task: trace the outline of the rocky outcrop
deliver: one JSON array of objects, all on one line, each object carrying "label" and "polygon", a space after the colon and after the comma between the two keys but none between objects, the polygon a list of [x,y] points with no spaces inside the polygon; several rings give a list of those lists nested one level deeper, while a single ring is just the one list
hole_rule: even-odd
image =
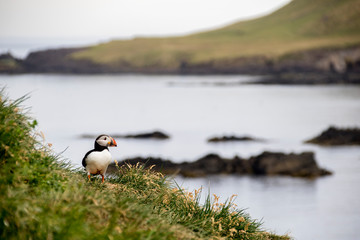
[{"label": "rocky outcrop", "polygon": [[111,66],[101,65],[93,62],[89,60],[78,60],[71,57],[71,54],[82,50],[86,48],[63,48],[61,49],[53,49],[34,52],[30,53],[24,61],[23,66],[26,71],[32,73],[72,73],[76,74],[83,73],[106,73],[111,72]]},{"label": "rocky outcrop", "polygon": [[249,161],[245,159],[240,158],[237,156],[231,159],[223,158],[216,154],[209,154],[193,162],[185,162],[181,164],[181,169],[178,173],[186,177],[196,177],[209,175],[220,174],[253,174],[252,168]]},{"label": "rocky outcrop", "polygon": [[[162,140],[170,138],[170,136],[160,131],[156,131],[152,132],[148,132],[135,134],[109,134],[114,138],[125,138],[142,139],[155,139]],[[93,134],[84,134],[79,137],[84,138],[89,138],[94,139],[99,135]]]},{"label": "rocky outcrop", "polygon": [[[237,156],[231,159],[223,158],[216,154],[209,154],[193,162],[189,162],[175,163],[169,160],[164,160],[160,158],[143,158],[139,157],[125,160],[119,163],[120,166],[127,164],[135,165],[140,163],[147,167],[153,166],[155,170],[159,171],[165,174],[179,174],[186,177],[200,177],[208,175],[221,174],[254,175],[284,175],[298,177],[317,177],[331,174],[331,172],[324,169],[319,168],[314,158],[314,154],[311,152],[307,152],[299,154],[289,154],[279,153],[265,152],[257,156],[252,157],[249,159],[243,159]],[[110,173],[116,171],[116,166],[112,163],[108,170]]]},{"label": "rocky outcrop", "polygon": [[14,57],[9,53],[5,53],[0,55],[0,73],[21,73],[25,71],[23,67],[23,61]]},{"label": "rocky outcrop", "polygon": [[166,139],[170,138],[170,136],[162,132],[158,131],[154,131],[154,132],[141,133],[137,134],[118,135],[115,134],[114,138],[115,137],[122,138],[126,138],[143,139],[160,139],[158,140]]},{"label": "rocky outcrop", "polygon": [[6,65],[0,63],[0,73],[5,72],[20,73],[24,72],[33,73],[72,73],[76,74],[103,73],[135,73],[158,74],[238,74],[265,75],[270,76],[260,81],[249,83],[270,84],[360,84],[360,46],[352,46],[354,47],[338,48],[316,49],[290,53],[277,58],[264,56],[254,56],[225,59],[215,59],[198,63],[191,63],[183,60],[173,67],[169,68],[158,63],[149,64],[142,66],[133,65],[131,62],[119,61],[106,64],[101,64],[90,60],[74,58],[72,54],[87,48],[73,48],[53,49],[34,52],[30,53],[26,59],[22,60],[16,60],[16,67],[14,68],[14,61]]},{"label": "rocky outcrop", "polygon": [[[359,75],[354,73],[360,73],[360,45],[346,48],[331,48],[308,50],[286,54],[276,58],[261,56],[244,57],[233,59],[229,59],[213,60],[209,62],[205,62],[198,64],[191,64],[184,62],[181,65],[180,72],[186,74],[220,74],[248,74],[271,75],[275,78],[268,78],[268,83],[280,76],[284,79],[297,76],[295,75],[300,73],[300,77],[306,77],[309,73],[312,81],[319,81],[319,84],[324,83],[336,83],[336,78],[345,83],[349,77],[352,78],[353,83],[359,83]],[[286,77],[281,74],[287,74]],[[327,74],[323,77],[321,74]]]},{"label": "rocky outcrop", "polygon": [[343,74],[326,72],[285,72],[283,73],[278,73],[270,74],[258,80],[254,81],[250,81],[244,84],[252,84],[273,85],[310,85],[345,84],[360,84],[360,73],[356,72],[347,72]]},{"label": "rocky outcrop", "polygon": [[259,175],[286,175],[298,177],[310,177],[321,176],[330,174],[330,172],[324,169],[319,168],[315,160],[313,152],[304,152],[300,154],[295,154],[293,153],[289,154],[265,152],[257,156],[249,158],[254,174]]},{"label": "rocky outcrop", "polygon": [[311,143],[321,145],[329,145],[327,146],[336,145],[360,145],[360,129],[356,128],[341,129],[339,128],[333,127],[329,127],[328,129],[324,131],[319,135],[313,138],[306,141],[304,142],[309,143]]},{"label": "rocky outcrop", "polygon": [[233,136],[229,136],[213,137],[208,139],[207,141],[210,142],[215,143],[220,142],[224,142],[241,141],[260,141],[262,140],[253,137],[247,136],[235,136],[231,135]]}]

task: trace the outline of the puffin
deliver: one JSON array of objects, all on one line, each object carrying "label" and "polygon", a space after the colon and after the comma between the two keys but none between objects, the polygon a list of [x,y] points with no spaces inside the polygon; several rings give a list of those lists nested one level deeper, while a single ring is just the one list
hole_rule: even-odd
[{"label": "puffin", "polygon": [[102,184],[104,181],[104,176],[111,161],[112,157],[109,151],[108,147],[117,147],[117,143],[116,142],[113,138],[108,135],[102,134],[95,139],[94,148],[86,153],[82,161],[82,164],[87,172],[88,178],[90,182],[91,173],[93,175],[101,174],[102,178]]}]

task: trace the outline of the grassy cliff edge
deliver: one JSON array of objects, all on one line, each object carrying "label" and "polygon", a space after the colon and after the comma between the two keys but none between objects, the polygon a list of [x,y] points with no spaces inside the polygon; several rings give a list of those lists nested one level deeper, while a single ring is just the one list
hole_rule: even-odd
[{"label": "grassy cliff edge", "polygon": [[341,78],[341,83],[360,83],[360,0],[293,0],[289,4],[266,16],[246,21],[241,21],[219,29],[178,37],[140,37],[128,40],[115,40],[91,46],[76,48],[52,49],[32,52],[23,60],[16,59],[6,54],[0,57],[0,73],[70,73],[74,74],[109,73],[181,74],[232,74],[275,75],[287,73],[292,73],[282,77],[286,81],[290,78],[299,83],[297,73],[305,74],[312,73],[321,74],[310,76],[311,83],[334,82],[326,76],[322,76],[323,72],[337,79]]},{"label": "grassy cliff edge", "polygon": [[284,56],[295,53],[317,49],[347,48],[351,46],[359,46],[360,40],[360,0],[345,0],[341,1],[335,0],[293,0],[287,5],[269,15],[251,20],[238,22],[223,28],[196,34],[181,37],[161,38],[136,38],[132,40],[117,40],[83,49],[70,55],[72,59],[85,60],[100,64],[109,65],[114,67],[144,70],[149,69],[157,69],[165,71],[169,71],[183,68],[187,66],[197,66],[201,64],[212,64],[212,67],[221,67],[225,65],[232,64],[236,67],[242,66],[238,59],[246,58],[253,62],[259,57],[272,62],[281,61]]},{"label": "grassy cliff edge", "polygon": [[231,199],[224,203],[219,203],[217,196],[207,198],[204,205],[199,204],[199,191],[189,193],[174,186],[172,182],[160,174],[139,166],[135,167],[127,166],[121,168],[114,178],[108,179],[105,184],[101,184],[99,178],[89,182],[82,171],[71,170],[65,162],[60,160],[61,156],[53,155],[49,145],[40,142],[41,134],[35,134],[36,121],[29,118],[22,109],[21,105],[24,98],[11,102],[1,91],[0,97],[0,239],[7,239],[225,239],[289,239],[289,236],[279,236],[262,230],[258,221],[253,220],[244,211],[236,209]]}]

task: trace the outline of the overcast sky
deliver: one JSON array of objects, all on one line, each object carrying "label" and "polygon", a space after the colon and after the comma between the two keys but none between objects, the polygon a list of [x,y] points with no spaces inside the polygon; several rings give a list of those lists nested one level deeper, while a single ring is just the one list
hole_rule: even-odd
[{"label": "overcast sky", "polygon": [[219,27],[240,20],[263,15],[272,11],[291,1],[289,0],[0,0],[0,38],[72,38],[77,39],[89,37],[106,39],[115,38],[127,38],[137,36],[149,36],[160,35],[164,36],[185,34]]}]

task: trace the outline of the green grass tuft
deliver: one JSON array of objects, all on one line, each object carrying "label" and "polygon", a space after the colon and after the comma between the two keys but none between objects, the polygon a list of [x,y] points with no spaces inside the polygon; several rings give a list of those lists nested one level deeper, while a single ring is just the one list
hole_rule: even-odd
[{"label": "green grass tuft", "polygon": [[83,171],[70,169],[69,164],[59,156],[53,154],[49,146],[42,143],[43,135],[35,132],[36,121],[29,118],[21,105],[26,97],[13,101],[9,101],[2,90],[0,99],[0,239],[289,239],[289,236],[277,236],[261,230],[259,222],[253,220],[244,211],[236,209],[231,199],[223,204],[218,202],[218,196],[212,197],[208,196],[204,204],[200,205],[200,191],[190,193],[180,189],[171,181],[159,173],[146,169],[139,165],[134,167],[128,165],[121,167],[117,173],[102,184],[100,179],[94,178],[89,183]]}]

